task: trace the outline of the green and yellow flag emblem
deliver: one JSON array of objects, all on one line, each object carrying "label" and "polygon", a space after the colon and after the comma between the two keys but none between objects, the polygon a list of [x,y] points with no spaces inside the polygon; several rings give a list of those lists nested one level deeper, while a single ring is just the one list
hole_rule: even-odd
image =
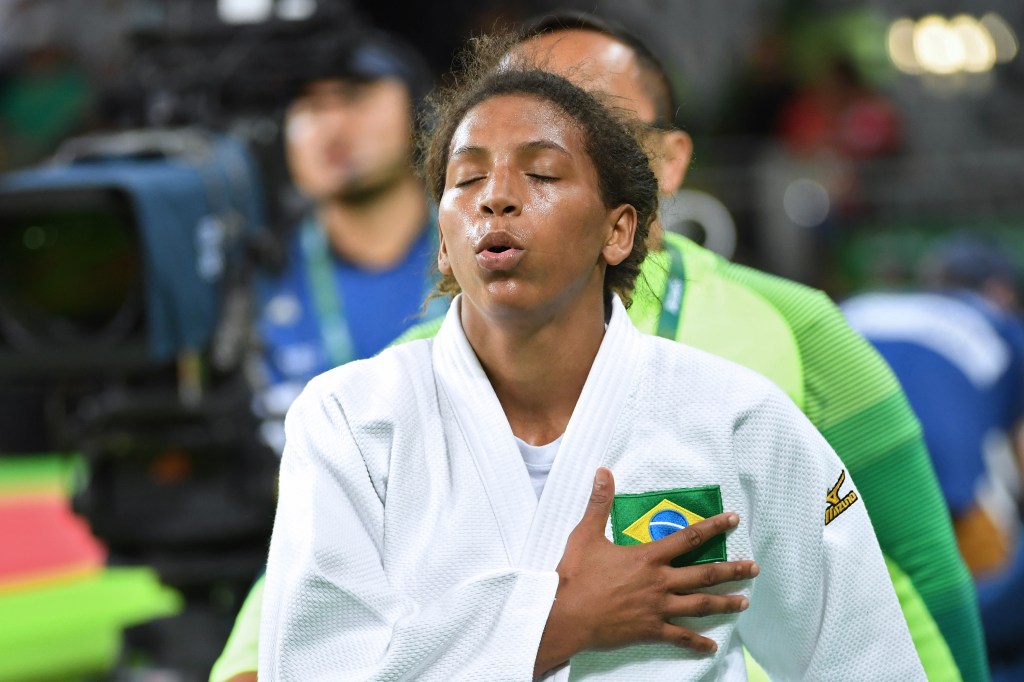
[{"label": "green and yellow flag emblem", "polygon": [[[652,542],[723,511],[720,485],[711,485],[645,493],[616,495],[613,504],[611,515],[614,543],[621,545],[634,545]],[[723,561],[727,560],[725,536],[720,534],[694,551],[681,555],[672,561],[672,565],[677,567]]]}]

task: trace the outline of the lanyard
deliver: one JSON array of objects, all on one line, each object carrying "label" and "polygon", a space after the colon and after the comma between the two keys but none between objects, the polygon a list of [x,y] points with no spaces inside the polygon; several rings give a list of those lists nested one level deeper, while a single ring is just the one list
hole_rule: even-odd
[{"label": "lanyard", "polygon": [[[335,281],[330,249],[325,232],[321,229],[316,220],[311,217],[305,220],[300,229],[300,244],[307,266],[307,280],[312,296],[321,337],[329,363],[333,367],[344,364],[356,358],[352,337],[346,317],[343,297]],[[438,245],[436,218],[431,208],[427,227],[430,239],[432,251],[436,252]],[[433,279],[427,278],[424,295],[429,294],[434,285]]]},{"label": "lanyard", "polygon": [[685,285],[685,270],[681,250],[673,244],[666,242],[665,249],[670,257],[670,264],[668,276],[662,298],[661,312],[658,320],[657,335],[671,340],[675,340],[680,323],[682,302]]}]

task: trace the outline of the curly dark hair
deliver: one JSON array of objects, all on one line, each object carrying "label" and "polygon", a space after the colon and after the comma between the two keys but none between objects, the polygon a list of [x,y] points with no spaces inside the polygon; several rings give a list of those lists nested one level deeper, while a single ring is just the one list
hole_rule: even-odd
[{"label": "curly dark hair", "polygon": [[[642,128],[626,116],[619,116],[602,103],[602,96],[582,89],[564,78],[521,63],[513,63],[508,55],[508,46],[515,44],[516,36],[479,39],[465,66],[465,76],[432,98],[430,102],[432,126],[421,141],[423,177],[434,199],[439,202],[444,191],[446,171],[453,135],[470,110],[484,101],[503,95],[528,95],[553,103],[577,124],[584,140],[584,147],[596,170],[600,194],[605,206],[610,208],[624,204],[633,206],[637,214],[637,226],[631,254],[618,265],[609,265],[605,272],[604,292],[607,303],[616,292],[627,306],[631,303],[631,293],[642,262],[648,253],[647,237],[658,206],[658,184],[640,138]],[[453,296],[461,290],[452,276],[445,276],[438,285],[439,294]]]}]

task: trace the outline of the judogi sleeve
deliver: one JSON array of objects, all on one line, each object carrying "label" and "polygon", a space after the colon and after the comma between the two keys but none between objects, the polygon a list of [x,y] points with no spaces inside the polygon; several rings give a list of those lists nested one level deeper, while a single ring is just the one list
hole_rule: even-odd
[{"label": "judogi sleeve", "polygon": [[749,609],[737,624],[744,643],[772,680],[926,680],[890,580],[865,507],[843,463],[797,408],[772,386],[758,407],[742,414],[734,433],[734,447],[746,489],[753,492],[749,524],[753,553],[762,570],[753,583]]},{"label": "judogi sleeve", "polygon": [[431,604],[419,604],[390,588],[382,562],[384,507],[340,407],[329,398],[323,399],[312,390],[313,382],[289,412],[286,422],[287,444],[281,467],[279,502],[270,549],[259,648],[259,680],[372,680],[531,679],[539,642],[557,589],[557,573],[501,569],[480,575],[438,593]]}]

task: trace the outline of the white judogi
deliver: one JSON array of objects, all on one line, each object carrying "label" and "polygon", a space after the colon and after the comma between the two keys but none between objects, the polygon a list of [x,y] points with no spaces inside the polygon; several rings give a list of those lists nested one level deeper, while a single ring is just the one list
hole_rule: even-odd
[{"label": "white judogi", "polygon": [[[609,325],[539,502],[500,405],[463,332],[456,300],[437,338],[389,349],[374,359],[351,363],[313,379],[288,416],[278,512],[270,551],[260,644],[260,680],[530,680],[538,646],[557,586],[556,566],[588,500],[596,467],[609,466],[615,477],[617,495],[719,484],[725,509],[739,512],[742,523],[727,538],[728,559],[757,559],[761,576],[715,589],[749,595],[751,606],[746,613],[680,621],[719,642],[713,658],[661,644],[578,654],[551,679],[656,680],[746,679],[742,645],[778,680],[925,680],[862,502],[856,501],[825,526],[826,495],[845,467],[799,410],[771,382],[737,365],[669,341],[639,334],[616,298]],[[840,492],[855,490],[847,478]]]}]

